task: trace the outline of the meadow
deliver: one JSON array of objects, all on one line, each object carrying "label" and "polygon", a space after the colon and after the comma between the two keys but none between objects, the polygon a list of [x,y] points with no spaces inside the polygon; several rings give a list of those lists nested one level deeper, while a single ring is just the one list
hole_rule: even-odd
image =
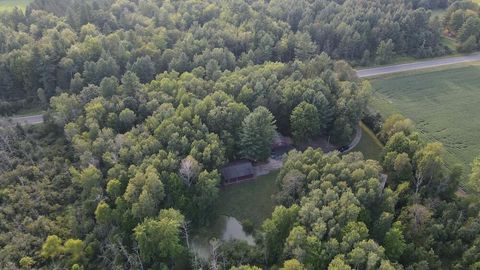
[{"label": "meadow", "polygon": [[372,106],[378,110],[385,116],[395,113],[400,113],[414,120],[418,129],[425,138],[430,141],[438,141],[444,144],[446,151],[445,156],[447,161],[460,164],[466,168],[476,156],[480,155],[480,141],[478,137],[480,133],[480,63],[471,63],[419,71],[395,74],[376,78],[371,80],[374,91]]},{"label": "meadow", "polygon": [[248,220],[258,227],[267,218],[271,216],[275,203],[272,197],[278,190],[278,188],[275,181],[279,171],[274,171],[267,175],[258,177],[254,180],[248,181],[242,183],[230,185],[222,188],[216,209],[217,213],[220,215],[233,216],[241,222]]},{"label": "meadow", "polygon": [[16,6],[20,8],[21,10],[25,10],[26,6],[33,0],[0,0],[0,12],[3,11],[8,11],[12,9]]}]

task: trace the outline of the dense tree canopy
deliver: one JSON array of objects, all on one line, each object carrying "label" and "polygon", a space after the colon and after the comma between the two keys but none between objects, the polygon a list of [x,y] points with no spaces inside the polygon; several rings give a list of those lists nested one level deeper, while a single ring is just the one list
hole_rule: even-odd
[{"label": "dense tree canopy", "polygon": [[[324,51],[335,59],[347,59],[353,63],[388,62],[394,54],[424,57],[446,53],[439,43],[440,29],[428,9],[443,6],[442,1],[370,0],[354,0],[340,1],[324,0],[308,1],[286,0],[264,1],[156,1],[152,0],[134,1],[100,0],[91,1],[69,0],[37,0],[23,12],[18,9],[0,16],[0,114],[9,113],[24,106],[34,104],[45,106],[49,99],[60,92],[77,93],[90,84],[99,85],[106,76],[119,79],[126,73],[138,76],[138,82],[146,83],[153,79],[154,75],[165,71],[190,72],[204,72],[203,76],[212,80],[217,80],[221,71],[272,61],[290,62],[294,60],[305,61]],[[470,37],[476,22],[471,21],[463,27],[464,17],[456,32],[463,28],[461,36]],[[128,91],[136,88],[131,85],[121,90]]]},{"label": "dense tree canopy", "polygon": [[471,52],[479,49],[480,33],[480,6],[476,3],[472,1],[454,1],[447,10],[444,21],[444,25],[449,34],[457,38],[459,45],[459,51],[466,52]]},{"label": "dense tree canopy", "polygon": [[[475,196],[455,197],[461,172],[446,165],[441,144],[423,142],[411,121],[399,115],[391,116],[379,130],[385,149],[380,161],[364,160],[361,153],[324,153],[319,149],[289,152],[277,179],[278,193],[273,196],[278,204],[256,233],[256,246],[237,241],[221,244],[222,266],[212,261],[200,262],[190,250],[190,232],[211,224],[221,185],[220,169],[229,162],[244,158],[257,162],[270,157],[272,139],[276,132],[293,137],[299,143],[321,136],[329,136],[333,144],[342,145],[349,143],[366,109],[371,86],[357,78],[349,63],[386,63],[396,55],[423,57],[445,53],[439,42],[440,26],[429,10],[447,6],[445,1],[382,0],[248,1],[64,0],[36,0],[23,12],[18,9],[0,14],[0,113],[11,113],[25,106],[41,106],[46,110],[44,124],[31,127],[0,125],[0,266],[4,269],[197,269],[202,263],[217,269],[463,269],[478,267],[480,238],[479,201]],[[476,22],[454,13],[471,7],[455,4],[448,10],[452,26],[472,44]],[[472,192],[477,192],[479,163],[476,159],[468,182]]]}]

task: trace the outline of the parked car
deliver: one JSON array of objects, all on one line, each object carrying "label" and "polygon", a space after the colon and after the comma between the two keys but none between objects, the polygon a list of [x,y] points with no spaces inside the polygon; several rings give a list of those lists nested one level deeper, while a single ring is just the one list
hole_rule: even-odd
[{"label": "parked car", "polygon": [[344,146],[339,147],[337,150],[342,153],[346,151],[347,149],[348,151],[349,146],[348,145],[344,145]]}]

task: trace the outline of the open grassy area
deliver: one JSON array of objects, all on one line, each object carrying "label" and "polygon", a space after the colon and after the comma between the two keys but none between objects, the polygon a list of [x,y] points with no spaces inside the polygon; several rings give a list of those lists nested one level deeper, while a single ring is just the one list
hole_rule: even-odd
[{"label": "open grassy area", "polygon": [[20,110],[15,113],[14,114],[15,117],[26,116],[28,116],[42,114],[45,112],[43,108],[39,106],[33,106],[29,108],[25,108]]},{"label": "open grassy area", "polygon": [[375,135],[367,126],[362,123],[361,122],[360,126],[362,130],[362,137],[359,143],[358,144],[352,151],[356,151],[364,153],[363,154],[365,159],[371,159],[378,160],[383,149],[383,145],[382,144]]},{"label": "open grassy area", "polygon": [[447,161],[460,164],[467,168],[473,158],[480,155],[480,141],[477,137],[480,133],[480,63],[470,63],[427,70],[395,74],[371,80],[374,91],[373,106],[386,116],[396,112],[400,113],[414,120],[418,128],[425,138],[431,141],[439,141],[445,144]]},{"label": "open grassy area", "polygon": [[33,0],[0,0],[0,12],[4,11],[8,11],[12,9],[16,6],[22,10],[25,10],[26,6]]},{"label": "open grassy area", "polygon": [[279,171],[275,171],[267,175],[259,177],[257,179],[237,184],[230,185],[226,187],[222,188],[216,209],[218,214],[235,217],[237,219],[241,222],[247,219],[254,223],[258,227],[266,218],[270,217],[274,207],[274,201],[271,196],[278,191],[275,181]]}]

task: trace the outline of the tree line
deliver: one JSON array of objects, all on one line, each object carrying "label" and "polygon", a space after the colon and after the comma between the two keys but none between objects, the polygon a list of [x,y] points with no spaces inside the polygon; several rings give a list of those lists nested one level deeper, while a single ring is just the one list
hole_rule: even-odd
[{"label": "tree line", "polygon": [[33,104],[46,107],[50,98],[64,92],[76,93],[89,84],[98,84],[105,77],[115,76],[119,80],[127,70],[135,73],[142,83],[152,80],[154,75],[165,71],[190,72],[200,66],[208,70],[208,76],[216,76],[218,72],[270,61],[290,62],[296,60],[305,61],[322,52],[326,53],[335,59],[344,59],[353,63],[366,64],[374,62],[383,63],[390,61],[394,55],[411,55],[417,57],[425,57],[444,54],[446,49],[439,44],[440,30],[439,25],[425,4],[402,0],[362,1],[353,0],[341,1],[322,0],[310,1],[277,0],[271,1],[123,1],[105,0],[85,1],[36,0],[23,12],[18,9],[0,15],[0,114],[7,114]]}]

